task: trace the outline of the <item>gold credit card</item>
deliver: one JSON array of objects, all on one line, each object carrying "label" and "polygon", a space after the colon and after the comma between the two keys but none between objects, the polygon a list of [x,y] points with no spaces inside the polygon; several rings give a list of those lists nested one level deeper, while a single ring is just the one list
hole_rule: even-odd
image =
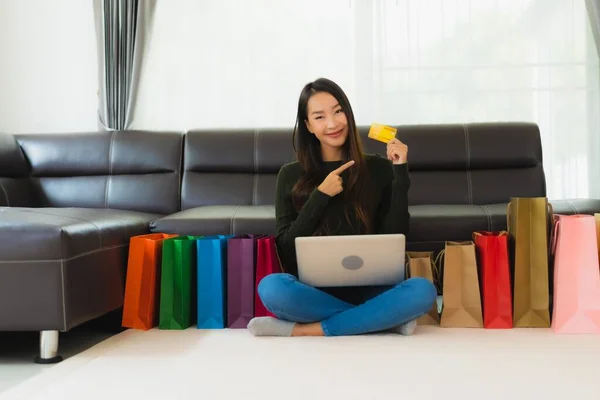
[{"label": "gold credit card", "polygon": [[387,144],[390,141],[395,138],[396,133],[398,129],[388,126],[375,123],[371,125],[368,135],[369,138],[380,141]]}]

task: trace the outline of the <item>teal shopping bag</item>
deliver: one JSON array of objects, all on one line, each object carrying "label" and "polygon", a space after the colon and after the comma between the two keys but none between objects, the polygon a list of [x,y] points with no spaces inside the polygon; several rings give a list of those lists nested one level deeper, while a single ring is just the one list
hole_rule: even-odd
[{"label": "teal shopping bag", "polygon": [[202,236],[180,236],[163,240],[163,247],[161,273],[159,320],[159,329],[166,329],[183,330],[195,324],[196,312],[196,294],[197,290],[196,275],[196,242]]},{"label": "teal shopping bag", "polygon": [[198,289],[197,302],[197,329],[221,329],[226,327],[227,323],[227,291],[226,293],[227,281],[226,271],[227,263],[227,241],[234,236],[216,236],[204,237],[196,241],[197,251],[197,285]]}]

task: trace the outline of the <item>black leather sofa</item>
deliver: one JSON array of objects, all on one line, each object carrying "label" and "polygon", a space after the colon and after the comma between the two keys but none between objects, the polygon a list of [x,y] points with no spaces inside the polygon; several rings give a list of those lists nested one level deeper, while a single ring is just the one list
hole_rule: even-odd
[{"label": "black leather sofa", "polygon": [[[187,132],[128,131],[57,134],[0,134],[0,331],[41,331],[39,362],[57,362],[58,333],[122,307],[129,237],[150,232],[165,232],[192,235],[263,233],[275,234],[274,197],[277,173],[282,165],[293,160],[292,129],[236,129],[232,130],[195,130]],[[412,182],[409,196],[411,219],[408,250],[441,250],[446,240],[470,240],[473,230],[506,230],[506,206],[511,196],[547,196],[538,126],[530,123],[482,123],[474,124],[398,126],[398,137],[409,146],[409,165]],[[600,212],[600,200],[593,199],[551,201],[555,212],[564,214]],[[385,154],[385,145],[367,138],[368,127],[360,127],[367,152]]]}]

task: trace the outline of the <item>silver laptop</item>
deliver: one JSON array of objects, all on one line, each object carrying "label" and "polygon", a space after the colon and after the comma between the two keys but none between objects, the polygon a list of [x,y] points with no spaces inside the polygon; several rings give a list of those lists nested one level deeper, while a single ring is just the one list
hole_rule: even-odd
[{"label": "silver laptop", "polygon": [[378,235],[353,235],[331,236],[297,237],[295,241],[299,280],[304,283],[314,287],[368,286],[395,285],[405,279],[405,234],[380,234]]}]

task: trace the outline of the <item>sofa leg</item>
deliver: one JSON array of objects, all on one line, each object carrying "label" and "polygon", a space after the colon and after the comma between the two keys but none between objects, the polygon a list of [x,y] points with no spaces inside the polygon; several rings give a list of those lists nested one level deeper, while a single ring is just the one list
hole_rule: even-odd
[{"label": "sofa leg", "polygon": [[40,331],[40,356],[36,357],[35,363],[40,364],[50,364],[57,363],[63,360],[61,356],[57,355],[58,346],[59,338],[59,331]]}]

